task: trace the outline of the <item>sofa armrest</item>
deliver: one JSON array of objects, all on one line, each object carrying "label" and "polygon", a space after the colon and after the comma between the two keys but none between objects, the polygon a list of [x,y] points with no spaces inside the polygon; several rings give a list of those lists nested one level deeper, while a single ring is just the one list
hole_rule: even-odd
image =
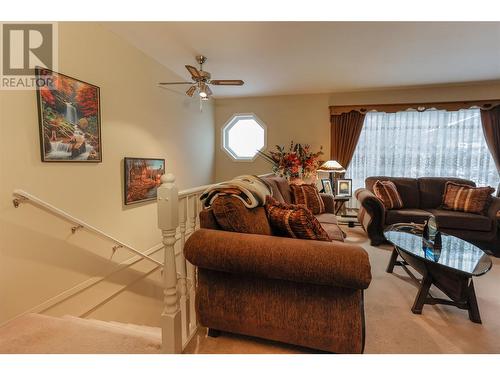
[{"label": "sofa armrest", "polygon": [[380,218],[380,224],[384,226],[386,210],[383,203],[374,193],[369,190],[365,188],[361,188],[356,190],[355,195],[357,199],[360,203],[367,211],[372,217],[376,217]]},{"label": "sofa armrest", "polygon": [[339,286],[354,289],[365,289],[369,286],[371,279],[371,269],[368,256],[365,250],[359,246],[336,242],[317,241],[262,235],[240,233],[206,229],[200,229],[191,235],[185,244],[184,253],[187,260],[196,266],[202,268],[238,274],[244,274],[271,279],[279,279],[314,284]]},{"label": "sofa armrest", "polygon": [[[500,210],[500,198],[496,197],[492,197],[492,199],[489,207],[487,212],[487,216],[494,221],[494,225],[498,220],[497,214]],[[492,227],[497,228],[497,224]]]},{"label": "sofa armrest", "polygon": [[360,188],[355,191],[355,198],[359,201],[361,206],[358,215],[358,220],[366,231],[371,241],[371,246],[377,246],[383,243],[387,242],[383,231],[385,224],[386,209],[381,200],[374,195],[371,191],[365,188]]},{"label": "sofa armrest", "polygon": [[320,193],[320,196],[323,201],[325,208],[325,212],[335,214],[335,204],[334,197],[332,194]]}]

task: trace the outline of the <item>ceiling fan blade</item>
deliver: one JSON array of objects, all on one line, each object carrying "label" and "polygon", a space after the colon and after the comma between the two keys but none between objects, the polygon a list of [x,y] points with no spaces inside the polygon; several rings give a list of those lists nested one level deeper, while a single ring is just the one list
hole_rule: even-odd
[{"label": "ceiling fan blade", "polygon": [[157,84],[162,85],[168,85],[185,84],[194,84],[194,82],[161,82]]},{"label": "ceiling fan blade", "polygon": [[189,65],[185,65],[186,68],[189,72],[193,78],[194,79],[202,79],[202,75],[200,73],[197,68],[194,67]]},{"label": "ceiling fan blade", "polygon": [[208,96],[212,96],[213,94],[213,93],[209,86],[207,84],[206,86],[206,92]]},{"label": "ceiling fan blade", "polygon": [[212,80],[211,79],[210,84],[217,85],[225,85],[240,86],[244,84],[244,81],[240,80]]},{"label": "ceiling fan blade", "polygon": [[186,92],[186,94],[190,97],[192,97],[195,92],[197,88],[197,86],[195,85],[191,86]]}]

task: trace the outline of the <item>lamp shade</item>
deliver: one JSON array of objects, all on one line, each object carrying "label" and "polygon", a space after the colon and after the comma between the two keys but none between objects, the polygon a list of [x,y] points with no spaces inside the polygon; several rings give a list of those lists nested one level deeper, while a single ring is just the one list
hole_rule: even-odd
[{"label": "lamp shade", "polygon": [[325,172],[331,172],[342,173],[346,172],[346,171],[342,165],[335,160],[330,160],[325,162],[319,167],[318,171]]}]

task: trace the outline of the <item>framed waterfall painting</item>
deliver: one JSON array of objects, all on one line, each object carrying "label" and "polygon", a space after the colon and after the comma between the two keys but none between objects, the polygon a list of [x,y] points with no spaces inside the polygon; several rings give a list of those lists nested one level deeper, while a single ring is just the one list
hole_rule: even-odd
[{"label": "framed waterfall painting", "polygon": [[137,158],[124,157],[124,201],[125,205],[154,200],[157,198],[157,189],[161,183],[161,177],[165,172],[165,159]]},{"label": "framed waterfall painting", "polygon": [[40,136],[41,158],[43,162],[102,162],[100,106],[100,88],[94,85],[44,68],[36,67],[35,72],[36,78]]}]

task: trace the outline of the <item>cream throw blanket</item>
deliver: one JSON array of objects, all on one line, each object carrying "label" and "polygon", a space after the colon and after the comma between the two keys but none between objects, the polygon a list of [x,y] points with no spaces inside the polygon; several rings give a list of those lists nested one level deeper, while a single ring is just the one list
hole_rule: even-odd
[{"label": "cream throw blanket", "polygon": [[203,192],[199,199],[202,200],[204,208],[210,207],[215,198],[221,195],[228,195],[235,196],[243,202],[247,208],[252,208],[265,205],[266,195],[272,195],[272,191],[263,180],[256,176],[250,175],[244,175],[233,178],[234,179],[213,185]]}]

